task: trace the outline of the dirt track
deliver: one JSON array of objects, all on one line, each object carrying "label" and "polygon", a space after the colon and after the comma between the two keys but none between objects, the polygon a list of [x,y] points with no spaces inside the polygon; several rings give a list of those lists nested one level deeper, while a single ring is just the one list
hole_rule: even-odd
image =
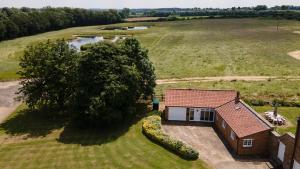
[{"label": "dirt track", "polygon": [[300,60],[300,50],[297,51],[289,52],[288,55],[296,59]]},{"label": "dirt track", "polygon": [[217,77],[199,77],[185,78],[181,78],[163,79],[159,79],[155,82],[159,85],[162,84],[172,84],[176,83],[193,82],[204,82],[223,81],[258,81],[277,80],[300,80],[300,76],[287,76],[283,77],[273,76],[219,76]]},{"label": "dirt track", "polygon": [[20,105],[20,102],[15,100],[16,95],[17,96],[16,91],[17,93],[19,86],[20,88],[19,81],[13,81],[9,82],[0,82],[0,123],[1,123]]}]

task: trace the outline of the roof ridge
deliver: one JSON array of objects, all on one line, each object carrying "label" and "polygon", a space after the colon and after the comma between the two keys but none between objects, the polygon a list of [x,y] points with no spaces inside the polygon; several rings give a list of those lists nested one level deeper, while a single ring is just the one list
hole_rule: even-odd
[{"label": "roof ridge", "polygon": [[226,105],[230,103],[231,103],[231,102],[236,100],[236,98],[234,98],[234,99],[227,102],[221,105],[214,108],[215,109],[221,108],[221,107]]}]

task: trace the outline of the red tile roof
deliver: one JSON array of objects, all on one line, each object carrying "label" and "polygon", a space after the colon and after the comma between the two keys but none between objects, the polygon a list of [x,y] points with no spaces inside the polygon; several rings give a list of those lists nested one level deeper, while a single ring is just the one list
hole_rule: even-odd
[{"label": "red tile roof", "polygon": [[188,107],[205,107],[214,108],[222,105],[230,101],[235,99],[237,95],[237,92],[233,90],[207,90],[187,89],[170,89],[166,91],[165,96],[165,105],[167,106]]},{"label": "red tile roof", "polygon": [[257,113],[253,110],[247,105],[245,103],[241,102],[236,103],[235,101],[231,101],[231,102],[225,104],[215,109],[218,113],[226,122],[231,128],[239,138],[241,138],[252,134],[271,129],[265,122],[258,117]]}]

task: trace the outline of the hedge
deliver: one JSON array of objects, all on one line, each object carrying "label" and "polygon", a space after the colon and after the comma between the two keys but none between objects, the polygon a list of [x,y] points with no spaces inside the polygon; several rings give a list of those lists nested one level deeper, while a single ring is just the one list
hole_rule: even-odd
[{"label": "hedge", "polygon": [[142,126],[142,130],[144,134],[145,135],[151,140],[161,145],[167,149],[170,150],[181,157],[188,160],[194,160],[198,159],[199,153],[191,147],[181,141],[175,139],[164,133],[161,128],[161,118],[157,115],[153,115],[144,119]]}]

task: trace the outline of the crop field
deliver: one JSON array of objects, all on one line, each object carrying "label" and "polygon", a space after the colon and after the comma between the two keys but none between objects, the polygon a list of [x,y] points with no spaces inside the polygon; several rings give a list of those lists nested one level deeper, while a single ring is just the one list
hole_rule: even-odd
[{"label": "crop field", "polygon": [[68,168],[72,169],[79,168],[107,168],[111,169],[124,168],[159,168],[163,169],[172,166],[183,169],[192,168],[203,169],[207,167],[201,160],[191,161],[184,160],[147,139],[142,133],[141,122],[142,118],[136,120],[130,123],[103,130],[92,129],[78,129],[67,123],[63,117],[56,117],[48,118],[44,113],[25,111],[23,105],[9,118],[4,123],[0,125],[0,139],[1,143],[0,150],[0,168],[20,168],[24,169],[28,168],[32,169],[39,168]]}]

